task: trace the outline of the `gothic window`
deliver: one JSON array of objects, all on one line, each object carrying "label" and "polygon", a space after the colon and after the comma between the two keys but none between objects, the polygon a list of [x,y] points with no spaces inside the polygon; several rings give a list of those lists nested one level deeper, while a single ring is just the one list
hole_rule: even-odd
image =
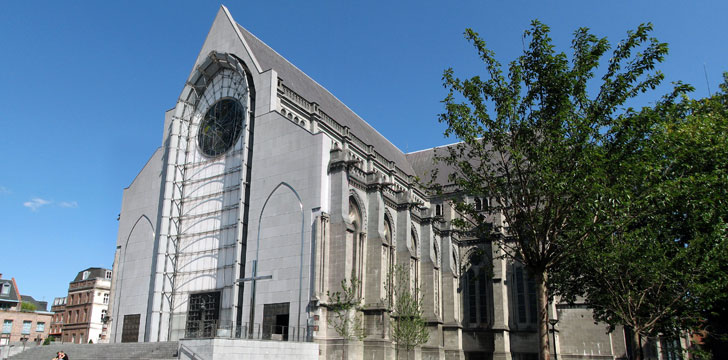
[{"label": "gothic window", "polygon": [[490,308],[489,310],[490,299],[489,295],[491,283],[491,279],[486,271],[486,267],[481,255],[475,254],[469,257],[469,265],[471,266],[465,274],[464,280],[465,282],[465,294],[464,299],[466,303],[464,311],[466,312],[465,318],[471,326],[483,326],[489,324],[489,318]]},{"label": "gothic window", "polygon": [[[352,242],[353,240],[353,249],[351,262],[352,266],[352,276],[356,277],[363,285],[364,281],[362,274],[363,264],[363,240],[361,230],[363,228],[362,219],[362,213],[354,196],[349,196],[349,220],[353,227]],[[359,295],[362,296],[362,285],[359,288]]]},{"label": "gothic window", "polygon": [[436,205],[435,208],[435,216],[442,216],[443,212],[442,211],[442,205]]},{"label": "gothic window", "polygon": [[385,245],[383,245],[383,260],[387,267],[387,285],[386,292],[390,306],[393,305],[394,293],[393,278],[394,280],[394,269],[396,260],[395,255],[395,249],[393,244],[391,223],[389,216],[385,215],[384,220],[384,239]]},{"label": "gothic window", "polygon": [[515,270],[516,314],[518,323],[527,324],[535,324],[537,321],[537,309],[536,284],[534,280],[522,266],[516,266]]},{"label": "gothic window", "polygon": [[412,256],[410,262],[410,285],[412,292],[416,294],[419,289],[419,258],[417,257],[418,243],[417,235],[413,227],[411,231],[411,236]]},{"label": "gothic window", "polygon": [[475,210],[477,211],[481,211],[483,210],[483,206],[482,199],[477,197],[475,197],[474,200]]}]

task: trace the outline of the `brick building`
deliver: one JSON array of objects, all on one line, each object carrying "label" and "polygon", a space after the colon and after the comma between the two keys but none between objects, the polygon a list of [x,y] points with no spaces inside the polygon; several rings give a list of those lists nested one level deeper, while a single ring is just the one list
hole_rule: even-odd
[{"label": "brick building", "polygon": [[62,337],[62,330],[64,322],[65,313],[66,297],[56,297],[51,307],[51,311],[53,315],[51,322],[49,333],[49,336],[54,338],[55,340],[60,341]]},{"label": "brick building", "polygon": [[[9,345],[23,341],[33,341],[40,342],[46,339],[49,333],[49,325],[51,321],[52,314],[46,311],[44,302],[38,302],[29,296],[21,295],[16,282],[14,278],[8,279],[2,279],[2,274],[0,274],[0,323],[2,323],[2,328],[0,331],[0,346]],[[37,306],[37,310],[22,310],[22,304],[24,300]]]}]

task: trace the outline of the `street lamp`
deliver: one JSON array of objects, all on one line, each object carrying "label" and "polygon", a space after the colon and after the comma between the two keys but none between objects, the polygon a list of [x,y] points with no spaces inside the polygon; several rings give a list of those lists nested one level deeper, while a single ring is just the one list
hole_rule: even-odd
[{"label": "street lamp", "polygon": [[551,329],[553,336],[554,359],[554,360],[558,360],[558,357],[556,347],[556,340],[555,335],[557,331],[555,328],[555,325],[560,321],[557,319],[549,319],[549,324],[551,325],[552,329]]}]

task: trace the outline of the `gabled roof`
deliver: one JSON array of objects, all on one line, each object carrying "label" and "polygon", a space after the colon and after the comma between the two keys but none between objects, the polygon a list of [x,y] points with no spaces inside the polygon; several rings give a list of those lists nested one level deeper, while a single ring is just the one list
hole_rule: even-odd
[{"label": "gabled roof", "polygon": [[[0,279],[0,301],[18,303],[20,300],[17,287],[15,283],[14,279]],[[9,293],[3,295],[1,290],[4,288],[9,288]]]},{"label": "gabled roof", "polygon": [[367,144],[373,146],[375,150],[387,159],[395,162],[396,166],[409,175],[414,175],[415,172],[402,151],[395,146],[381,134],[328,91],[291,63],[240,25],[237,25],[250,49],[264,72],[270,69],[275,70],[286,86],[309,101],[317,103],[320,109],[342,125],[348,127],[353,134]]}]

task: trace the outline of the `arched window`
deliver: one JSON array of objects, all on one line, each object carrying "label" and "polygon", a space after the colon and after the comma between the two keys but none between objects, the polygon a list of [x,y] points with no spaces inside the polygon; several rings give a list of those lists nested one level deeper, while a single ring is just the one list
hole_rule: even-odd
[{"label": "arched window", "polygon": [[442,216],[443,212],[442,211],[442,205],[439,205],[439,204],[435,206],[435,216]]},{"label": "arched window", "polygon": [[357,203],[353,196],[349,196],[349,221],[353,224],[355,228],[355,232],[358,233],[361,227],[361,212]]},{"label": "arched window", "polygon": [[[359,280],[359,284],[364,284],[362,269],[363,269],[363,242],[364,240],[362,234],[363,225],[362,220],[362,213],[358,204],[354,196],[349,196],[349,220],[353,227],[353,233],[351,238],[353,249],[351,262],[352,266],[351,275]],[[362,286],[359,286],[359,296],[362,296]]]},{"label": "arched window", "polygon": [[382,259],[387,269],[387,284],[385,289],[389,304],[391,307],[393,305],[394,295],[394,275],[396,259],[395,254],[395,249],[392,237],[393,232],[391,222],[388,215],[385,215],[384,220],[384,239]]},{"label": "arched window", "polygon": [[464,319],[469,326],[477,327],[488,326],[490,318],[490,309],[491,277],[486,269],[490,262],[485,259],[480,249],[469,256],[468,261],[469,268],[465,273],[464,279],[465,284],[464,288],[465,292],[464,296],[465,308],[464,306],[465,315]]},{"label": "arched window", "polygon": [[416,231],[412,227],[411,234],[411,238],[412,256],[410,260],[410,285],[412,293],[417,294],[419,289],[419,257],[417,256],[418,252],[418,241]]},{"label": "arched window", "polygon": [[535,324],[537,321],[537,307],[536,284],[532,276],[524,269],[522,265],[515,265],[514,277],[515,287],[515,294],[516,304],[515,308],[516,312],[516,321],[521,324]]},{"label": "arched window", "polygon": [[483,203],[481,198],[477,197],[475,197],[474,200],[475,210],[478,211],[482,211],[483,209]]}]

